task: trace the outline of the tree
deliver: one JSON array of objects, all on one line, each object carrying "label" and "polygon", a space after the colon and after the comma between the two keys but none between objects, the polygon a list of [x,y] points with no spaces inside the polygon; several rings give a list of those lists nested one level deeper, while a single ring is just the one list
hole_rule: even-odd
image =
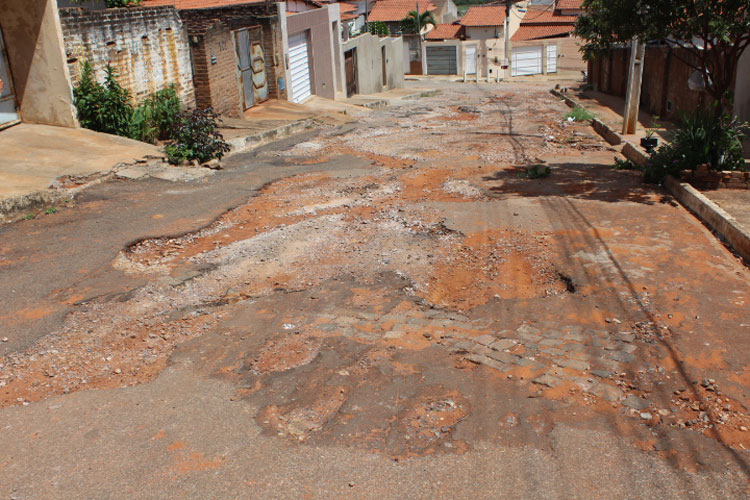
[{"label": "tree", "polygon": [[716,102],[716,117],[731,111],[732,98],[730,92],[734,84],[739,58],[750,43],[750,0],[583,0],[584,14],[579,17],[576,24],[576,34],[587,41],[582,48],[585,59],[590,60],[604,54],[614,46],[624,44],[636,37],[645,42],[661,42],[669,46],[683,48],[690,55],[682,59],[702,75],[706,90]]},{"label": "tree", "polygon": [[401,21],[401,28],[403,33],[407,33],[418,34],[422,28],[428,24],[435,26],[437,24],[430,12],[424,12],[419,14],[415,11],[411,11],[406,15],[408,16]]}]

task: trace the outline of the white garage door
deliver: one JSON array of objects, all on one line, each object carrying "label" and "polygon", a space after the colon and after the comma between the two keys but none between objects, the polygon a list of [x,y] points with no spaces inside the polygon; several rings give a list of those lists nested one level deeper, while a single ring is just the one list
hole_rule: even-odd
[{"label": "white garage door", "polygon": [[537,46],[533,47],[522,47],[513,49],[512,56],[512,76],[532,75],[542,73],[542,46]]},{"label": "white garage door", "polygon": [[303,101],[311,96],[311,84],[309,62],[309,52],[308,48],[307,31],[289,38],[289,59],[291,78],[292,101],[298,103]]},{"label": "white garage door", "polygon": [[555,73],[557,70],[557,45],[547,45],[547,73]]}]

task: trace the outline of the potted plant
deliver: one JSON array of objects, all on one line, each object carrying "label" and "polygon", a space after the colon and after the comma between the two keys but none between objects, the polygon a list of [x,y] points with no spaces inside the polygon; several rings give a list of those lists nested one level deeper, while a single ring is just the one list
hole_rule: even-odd
[{"label": "potted plant", "polygon": [[651,127],[648,128],[645,137],[641,138],[640,143],[643,148],[650,154],[654,152],[658,144],[658,139],[654,136],[656,128],[658,127],[658,116],[653,116]]}]

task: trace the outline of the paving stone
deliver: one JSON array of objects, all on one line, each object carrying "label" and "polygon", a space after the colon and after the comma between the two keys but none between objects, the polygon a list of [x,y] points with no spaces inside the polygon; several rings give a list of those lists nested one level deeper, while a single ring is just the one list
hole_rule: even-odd
[{"label": "paving stone", "polygon": [[424,323],[424,320],[420,318],[412,317],[406,319],[406,324],[414,325],[416,324],[420,324]]},{"label": "paving stone", "polygon": [[625,363],[630,363],[635,360],[635,356],[632,354],[620,351],[614,351],[609,353],[610,359],[620,362]]},{"label": "paving stone", "polygon": [[527,334],[538,335],[540,332],[540,330],[536,328],[532,327],[528,325],[522,325],[516,330],[519,335],[522,334]]},{"label": "paving stone", "polygon": [[522,343],[524,344],[520,344],[524,347],[525,352],[536,352],[539,350],[539,346],[537,344],[531,343]]},{"label": "paving stone", "polygon": [[585,352],[579,352],[571,354],[571,358],[581,360],[588,361],[591,357],[591,355]]},{"label": "paving stone", "polygon": [[618,372],[620,369],[620,364],[616,361],[604,358],[598,358],[591,360],[591,364],[598,369],[605,369],[609,370],[613,372]]},{"label": "paving stone", "polygon": [[584,342],[588,340],[588,339],[589,338],[584,335],[580,334],[569,333],[563,336],[564,339],[575,341],[578,342]]},{"label": "paving stone", "polygon": [[335,330],[339,328],[337,325],[330,323],[322,323],[324,324],[317,325],[316,328],[322,331],[326,332],[330,332]]},{"label": "paving stone", "polygon": [[548,348],[541,349],[541,352],[554,356],[562,356],[568,354],[560,349],[552,347]]},{"label": "paving stone", "polygon": [[501,371],[507,369],[507,366],[503,363],[483,355],[475,354],[470,354],[464,357],[473,362],[487,366]]},{"label": "paving stone", "polygon": [[472,348],[475,344],[472,342],[464,340],[462,340],[454,343],[452,347],[453,352],[454,351],[468,351],[472,349]]},{"label": "paving stone", "polygon": [[353,325],[359,322],[356,318],[344,316],[345,317],[339,317],[334,320],[335,323],[342,326],[346,326]]},{"label": "paving stone", "polygon": [[563,328],[563,330],[567,333],[582,333],[584,330],[581,326],[577,325],[571,325]]},{"label": "paving stone", "polygon": [[394,330],[387,332],[384,336],[384,338],[389,339],[395,339],[403,337],[406,332],[402,330],[398,330],[394,329]]},{"label": "paving stone", "polygon": [[591,374],[601,378],[609,378],[612,374],[613,373],[605,370],[591,370]]},{"label": "paving stone", "polygon": [[373,321],[377,321],[380,317],[380,315],[374,313],[360,312],[356,314],[357,318],[362,320]]},{"label": "paving stone", "polygon": [[544,374],[531,381],[537,384],[546,386],[551,388],[556,387],[563,383],[563,380],[557,377],[548,374]]},{"label": "paving stone", "polygon": [[514,355],[503,351],[492,351],[492,353],[488,356],[496,360],[501,361],[505,363],[515,363],[521,356]]},{"label": "paving stone", "polygon": [[488,346],[494,349],[500,351],[516,346],[516,342],[510,339],[500,339],[493,342]]},{"label": "paving stone", "polygon": [[564,359],[556,361],[559,365],[567,368],[571,368],[577,370],[584,371],[589,369],[589,363],[585,361],[573,359]]},{"label": "paving stone", "polygon": [[540,346],[551,347],[555,347],[561,344],[562,340],[554,338],[548,338],[541,340],[539,343]]},{"label": "paving stone", "polygon": [[474,338],[474,341],[482,345],[487,346],[488,346],[497,340],[494,336],[487,334]]},{"label": "paving stone", "polygon": [[538,335],[531,333],[518,333],[518,337],[525,340],[532,342],[538,342],[542,340],[542,337]]},{"label": "paving stone", "polygon": [[468,322],[451,321],[447,326],[455,329],[472,330],[476,329],[476,327],[472,324]]},{"label": "paving stone", "polygon": [[574,352],[580,352],[585,350],[585,346],[582,344],[566,344],[566,345],[559,347],[563,350],[567,352],[573,353]]},{"label": "paving stone", "polygon": [[355,337],[359,334],[358,330],[352,327],[344,327],[339,329],[339,333],[342,335],[346,337]]},{"label": "paving stone", "polygon": [[584,392],[589,392],[599,383],[592,380],[594,379],[590,379],[583,377],[573,377],[573,382],[581,388]]},{"label": "paving stone", "polygon": [[632,395],[628,395],[622,403],[625,406],[638,410],[642,410],[646,408],[650,405],[649,401],[631,394]]},{"label": "paving stone", "polygon": [[497,351],[495,351],[485,346],[479,344],[475,344],[470,350],[474,353],[483,355],[488,356]]},{"label": "paving stone", "polygon": [[517,366],[528,367],[532,369],[540,369],[546,366],[533,360],[526,358],[521,357],[514,362]]},{"label": "paving stone", "polygon": [[505,329],[497,332],[494,334],[499,338],[515,338],[514,332],[510,330]]},{"label": "paving stone", "polygon": [[552,339],[557,339],[563,337],[563,333],[559,331],[555,330],[546,330],[542,332],[542,336]]},{"label": "paving stone", "polygon": [[618,388],[614,386],[607,384],[603,383],[599,383],[594,385],[589,392],[601,398],[611,402],[617,401],[622,395],[622,391]]},{"label": "paving stone", "polygon": [[632,344],[626,344],[624,343],[619,345],[619,350],[629,353],[632,353],[637,350],[637,346],[636,346]]},{"label": "paving stone", "polygon": [[634,341],[635,339],[635,335],[631,333],[619,333],[614,335],[614,337],[623,342],[627,342],[629,343]]}]

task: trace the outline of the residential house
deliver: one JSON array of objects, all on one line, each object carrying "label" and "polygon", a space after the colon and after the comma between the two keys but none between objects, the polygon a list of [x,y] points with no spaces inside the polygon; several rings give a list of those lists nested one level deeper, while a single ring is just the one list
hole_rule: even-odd
[{"label": "residential house", "polygon": [[[396,34],[401,32],[401,21],[408,17],[409,12],[417,12],[421,13],[428,12],[433,13],[433,18],[437,7],[432,0],[377,0],[368,17],[368,22],[382,22],[387,25],[391,33]],[[437,18],[435,22],[440,22]]]},{"label": "residential house", "polygon": [[73,100],[71,79],[66,62],[56,0],[3,0],[0,10],[0,129],[21,121],[25,122],[70,127],[78,126]]}]

